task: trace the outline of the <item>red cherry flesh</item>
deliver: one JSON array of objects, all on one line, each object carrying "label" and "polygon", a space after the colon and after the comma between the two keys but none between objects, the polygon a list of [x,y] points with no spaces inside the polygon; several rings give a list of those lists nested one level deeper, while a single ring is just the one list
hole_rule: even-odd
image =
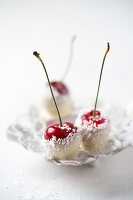
[{"label": "red cherry flesh", "polygon": [[50,83],[51,85],[59,94],[64,95],[68,94],[68,89],[66,85],[62,82],[58,81],[51,81]]},{"label": "red cherry flesh", "polygon": [[95,124],[97,127],[99,124],[103,124],[105,121],[105,119],[101,117],[101,115],[100,111],[96,111],[96,114],[94,118],[93,117],[93,110],[85,114],[81,117],[82,121],[82,125],[86,125],[89,126],[93,124]]},{"label": "red cherry flesh", "polygon": [[46,140],[50,140],[54,135],[58,141],[59,137],[61,139],[65,138],[71,133],[75,134],[77,131],[77,127],[73,126],[75,125],[69,122],[65,122],[61,128],[60,125],[61,124],[55,124],[51,126],[49,126],[46,130],[44,134],[44,137]]}]

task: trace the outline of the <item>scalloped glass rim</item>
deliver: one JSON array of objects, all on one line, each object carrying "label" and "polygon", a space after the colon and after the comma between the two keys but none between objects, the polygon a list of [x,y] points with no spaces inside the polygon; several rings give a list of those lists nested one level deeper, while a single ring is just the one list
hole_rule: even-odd
[{"label": "scalloped glass rim", "polygon": [[[59,160],[55,158],[51,157],[47,155],[43,145],[42,139],[43,133],[48,125],[56,123],[59,120],[55,120],[47,121],[40,115],[40,108],[38,108],[34,107],[30,108],[28,113],[20,116],[16,120],[13,124],[8,127],[7,132],[7,137],[11,140],[17,142],[27,149],[45,157],[46,159],[50,160],[59,165],[72,165],[77,166],[82,165],[88,163],[92,164],[96,161],[101,157],[104,157],[109,155],[113,155],[117,153],[130,146],[132,146],[133,148],[133,121],[130,115],[127,114],[126,110],[122,107],[118,105],[113,104],[109,104],[102,108],[106,114],[110,117],[111,121],[111,132],[110,137],[105,147],[102,149],[98,151],[93,151],[89,152],[84,150],[81,147],[79,152],[78,157],[73,160]],[[82,108],[83,107],[79,108],[75,108],[73,112],[70,116],[63,118],[63,121],[69,121],[74,122],[78,113]]]}]

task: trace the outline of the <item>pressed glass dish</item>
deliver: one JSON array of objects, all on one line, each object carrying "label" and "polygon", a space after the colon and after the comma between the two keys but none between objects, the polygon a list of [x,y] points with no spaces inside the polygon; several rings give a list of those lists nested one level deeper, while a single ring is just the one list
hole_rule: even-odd
[{"label": "pressed glass dish", "polygon": [[[7,137],[13,141],[17,142],[27,149],[45,157],[46,159],[50,160],[59,165],[72,165],[76,166],[85,164],[94,165],[96,164],[99,159],[99,158],[104,157],[115,154],[130,146],[133,146],[133,122],[132,115],[127,113],[127,111],[122,107],[118,105],[113,104],[109,104],[102,108],[106,113],[110,119],[111,123],[111,129],[110,136],[106,145],[104,148],[98,151],[86,151],[82,149],[82,147],[81,146],[79,152],[78,157],[77,157],[73,160],[59,160],[53,157],[48,156],[46,153],[45,148],[43,142],[43,134],[46,128],[50,125],[58,122],[58,120],[51,120],[47,121],[44,117],[41,117],[40,112],[40,108],[38,108],[34,107],[30,108],[28,113],[20,116],[16,120],[13,124],[8,127],[7,132]],[[74,122],[79,112],[82,108],[83,107],[79,108],[75,108],[73,112],[70,116],[66,117],[63,118],[63,122],[64,121]]]}]

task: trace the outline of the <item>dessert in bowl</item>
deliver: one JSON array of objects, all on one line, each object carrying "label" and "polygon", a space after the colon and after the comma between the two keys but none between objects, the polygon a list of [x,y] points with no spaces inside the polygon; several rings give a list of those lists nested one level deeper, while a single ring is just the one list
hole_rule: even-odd
[{"label": "dessert in bowl", "polygon": [[97,108],[97,104],[100,86],[103,68],[106,56],[109,51],[110,47],[109,43],[107,43],[107,49],[104,56],[101,69],[98,87],[97,92],[94,109],[93,110],[87,109],[85,112],[83,111],[79,114],[76,120],[76,124],[80,133],[82,134],[82,147],[87,150],[98,150],[104,147],[108,139],[110,130],[110,120],[106,117],[104,117],[102,112],[96,109]]},{"label": "dessert in bowl", "polygon": [[73,159],[78,156],[79,149],[81,141],[81,134],[77,132],[77,127],[75,127],[72,123],[68,122],[64,122],[61,127],[60,124],[55,124],[51,126],[48,127],[44,134],[44,144],[48,155],[61,160],[69,160]]},{"label": "dessert in bowl", "polygon": [[91,151],[92,150],[99,150],[103,148],[105,146],[109,136],[110,128],[110,120],[106,117],[101,114],[102,112],[97,110],[96,113],[95,117],[93,117],[93,110],[89,111],[88,110],[84,110],[79,114],[77,120],[76,118],[76,123],[75,123],[78,128],[79,131],[82,135],[82,141],[81,146],[82,144],[83,149]]},{"label": "dessert in bowl", "polygon": [[[74,115],[67,116],[64,121],[69,121],[73,122],[78,112],[79,114],[76,121],[75,125],[69,122],[62,123],[59,111],[54,98],[53,99],[59,118],[60,124],[58,124],[57,119],[47,121],[41,118],[40,113],[40,109],[35,108],[29,111],[26,115],[22,115],[15,123],[11,125],[8,129],[7,135],[9,139],[19,142],[25,148],[32,151],[44,156],[48,159],[59,165],[73,165],[77,166],[87,163],[93,164],[100,156],[114,155],[129,146],[133,146],[133,140],[132,133],[133,125],[130,114],[128,117],[126,110],[121,108],[117,105],[110,104],[108,105],[104,104],[103,109],[107,112],[107,117],[102,110],[96,108],[100,83],[99,81],[98,91],[96,98],[95,107],[91,109],[88,105],[88,108],[79,112],[79,108],[75,109],[74,118],[70,117]],[[56,86],[56,90],[63,94],[67,93],[67,89],[62,84],[58,89],[57,84],[57,82],[50,82],[48,78],[48,80],[52,96],[53,96],[52,88]],[[43,63],[38,53],[34,51],[34,55]],[[109,140],[107,144],[106,143],[108,139],[109,133],[110,135]],[[44,64],[43,66],[45,71],[48,77]],[[110,122],[111,124],[111,135],[110,132]],[[82,135],[82,143],[81,140],[81,133]],[[111,121],[107,118],[110,117]],[[43,128],[43,134],[41,133]],[[93,150],[99,150],[94,152]],[[105,149],[103,147],[106,145]],[[80,146],[81,143],[82,149]],[[109,47],[107,51],[108,53]]]}]

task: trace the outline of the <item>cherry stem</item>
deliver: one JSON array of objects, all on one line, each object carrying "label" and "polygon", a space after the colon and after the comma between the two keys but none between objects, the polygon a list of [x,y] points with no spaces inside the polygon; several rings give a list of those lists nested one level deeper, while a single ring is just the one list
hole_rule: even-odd
[{"label": "cherry stem", "polygon": [[52,88],[50,82],[48,74],[45,66],[41,58],[39,53],[35,51],[34,53],[33,51],[33,55],[37,57],[40,61],[43,66],[45,73],[48,81],[49,87],[53,98],[54,104],[55,102],[55,107],[56,107],[59,119],[60,123],[60,127],[62,127],[62,122],[59,110],[54,96]]},{"label": "cherry stem", "polygon": [[73,46],[76,39],[76,36],[74,35],[71,40],[69,53],[69,57],[67,66],[65,71],[62,77],[61,81],[65,79],[66,75],[67,75],[71,65],[73,57]]},{"label": "cherry stem", "polygon": [[98,98],[100,86],[102,74],[103,69],[105,60],[108,52],[109,52],[110,48],[110,45],[107,41],[107,49],[104,56],[101,69],[99,81],[97,93],[96,97],[95,104],[93,112],[93,119],[95,117],[96,113],[96,109]]}]

